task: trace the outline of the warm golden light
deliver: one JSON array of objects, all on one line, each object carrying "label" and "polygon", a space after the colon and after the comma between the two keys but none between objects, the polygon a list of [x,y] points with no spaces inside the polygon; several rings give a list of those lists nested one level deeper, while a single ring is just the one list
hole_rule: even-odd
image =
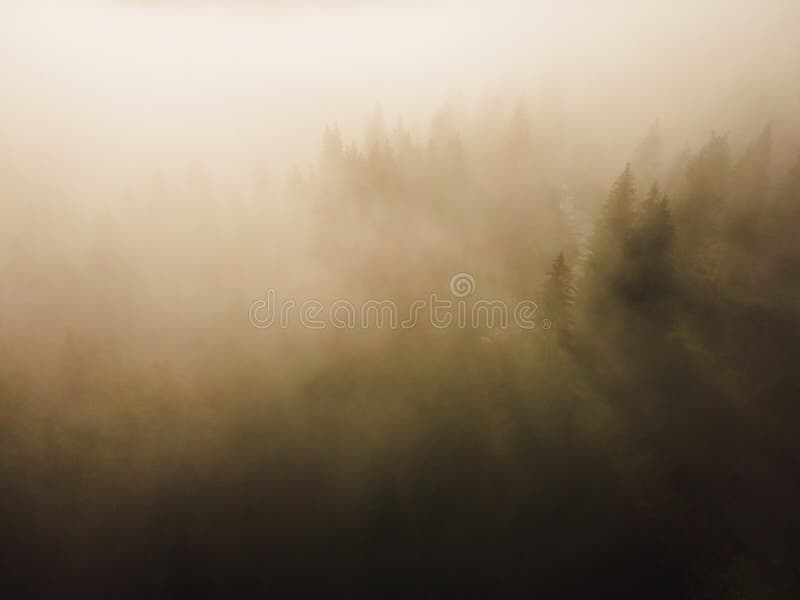
[{"label": "warm golden light", "polygon": [[516,1],[0,0],[0,584],[8,597],[137,597],[274,597],[791,598],[798,597],[796,517],[800,266],[800,6],[796,0]]}]

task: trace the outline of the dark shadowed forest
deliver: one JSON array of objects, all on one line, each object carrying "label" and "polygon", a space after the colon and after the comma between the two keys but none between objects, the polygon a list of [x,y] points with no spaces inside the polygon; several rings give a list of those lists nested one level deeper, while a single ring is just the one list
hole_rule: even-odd
[{"label": "dark shadowed forest", "polygon": [[[724,90],[677,76],[674,95],[653,105],[638,74],[614,89],[546,80],[531,86],[520,74],[481,93],[435,92],[436,101],[387,111],[381,93],[355,88],[353,104],[316,95],[265,99],[275,114],[257,120],[257,88],[218,89],[170,67],[162,79],[133,67],[118,77],[160,88],[131,98],[135,87],[86,89],[107,67],[65,67],[84,51],[70,45],[40,52],[0,28],[15,57],[0,60],[0,81],[10,92],[0,103],[0,574],[9,598],[375,597],[796,599],[800,593],[800,376],[800,98],[797,74],[779,66],[800,64],[797,43],[771,41],[766,63],[703,53],[701,61],[738,73]],[[295,307],[285,326],[259,318],[268,289],[296,302],[393,302],[402,322],[415,302],[432,297],[491,304],[478,323],[437,325],[425,310],[412,328],[386,320],[335,326],[336,313],[324,313],[325,327],[309,327]],[[736,19],[753,40],[800,26],[797,10],[777,1],[767,19]],[[214,102],[182,105],[167,76]],[[502,310],[528,301],[534,320],[528,329]],[[203,54],[220,73],[251,72]],[[466,274],[475,286],[463,295],[451,282]],[[50,71],[45,65],[68,46],[74,52]]]}]

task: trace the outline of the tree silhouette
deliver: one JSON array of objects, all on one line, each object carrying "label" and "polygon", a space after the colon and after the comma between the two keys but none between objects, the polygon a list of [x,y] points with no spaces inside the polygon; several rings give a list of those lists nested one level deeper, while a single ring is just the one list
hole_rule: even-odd
[{"label": "tree silhouette", "polygon": [[666,196],[660,196],[658,184],[654,182],[648,195],[639,212],[635,229],[630,241],[628,252],[632,266],[630,274],[628,293],[630,300],[644,310],[657,306],[669,306],[673,299],[669,296],[673,285],[673,255],[675,231]]},{"label": "tree silhouette", "polygon": [[638,180],[645,185],[649,184],[658,178],[662,157],[662,139],[659,122],[656,121],[634,151],[634,156],[632,162],[632,168],[635,175]]},{"label": "tree silhouette", "polygon": [[592,307],[593,312],[602,312],[607,309],[609,304],[616,304],[624,292],[629,247],[634,224],[635,189],[634,178],[629,163],[613,185],[596,224],[594,233],[586,263],[586,271],[583,285],[588,306]]},{"label": "tree silhouette", "polygon": [[575,301],[575,295],[576,291],[573,282],[572,269],[567,263],[562,251],[553,262],[552,266],[547,275],[547,279],[544,288],[544,300],[545,316],[552,320],[560,331],[568,331],[572,323],[571,309]]}]

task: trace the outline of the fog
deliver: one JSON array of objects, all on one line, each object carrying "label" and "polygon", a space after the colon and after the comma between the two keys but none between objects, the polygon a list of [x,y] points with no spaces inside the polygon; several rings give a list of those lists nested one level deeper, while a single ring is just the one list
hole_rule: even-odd
[{"label": "fog", "polygon": [[[797,64],[797,8],[794,2],[755,2],[653,3],[516,2],[486,3],[348,3],[334,9],[327,3],[187,2],[11,2],[2,6],[3,107],[5,139],[27,138],[27,145],[64,147],[102,154],[125,153],[127,163],[204,153],[216,160],[231,153],[281,160],[274,168],[314,161],[320,129],[335,119],[350,136],[359,136],[365,118],[379,102],[390,121],[402,118],[419,133],[426,129],[433,111],[447,98],[457,98],[468,107],[499,91],[537,103],[553,102],[596,142],[614,148],[610,135],[626,144],[659,117],[682,142],[689,136],[704,137],[710,128],[740,130],[766,119],[796,120],[797,82],[787,76]],[[610,119],[624,121],[623,131],[611,133],[604,126]]]},{"label": "fog", "polygon": [[[792,511],[798,497],[796,419],[800,218],[800,7],[795,0],[670,2],[373,1],[4,1],[0,7],[0,478],[1,574],[30,593],[182,597],[191,594],[283,589],[312,593],[323,585],[347,595],[434,595],[463,592],[578,597],[604,589],[651,597],[793,597],[800,584],[789,564],[799,542]],[[354,320],[365,303],[392,301],[402,323],[415,302],[434,296],[455,302],[453,321],[478,314],[475,326],[440,327],[426,307],[413,327],[335,326],[334,302],[353,304]],[[510,327],[496,327],[473,306],[480,300],[510,305]],[[288,325],[268,321],[269,290],[294,303]],[[309,326],[299,306],[310,299],[324,305],[322,330]],[[533,302],[536,326],[526,331],[513,309]],[[454,276],[476,287],[460,297]]]}]

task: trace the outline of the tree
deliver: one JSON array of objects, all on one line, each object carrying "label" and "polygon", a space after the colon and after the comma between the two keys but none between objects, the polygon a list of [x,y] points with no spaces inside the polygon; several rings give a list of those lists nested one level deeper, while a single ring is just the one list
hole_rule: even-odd
[{"label": "tree", "polygon": [[733,182],[732,191],[732,201],[738,207],[753,207],[758,205],[760,201],[767,197],[766,193],[769,183],[769,176],[768,172],[770,164],[772,145],[772,136],[771,127],[768,123],[755,141],[750,144],[741,158],[733,168],[732,177]]},{"label": "tree", "polygon": [[380,105],[376,105],[372,116],[368,122],[365,129],[365,148],[367,153],[372,152],[376,147],[379,148],[388,143],[388,134],[386,125]]},{"label": "tree", "polygon": [[562,251],[554,261],[548,274],[544,289],[544,302],[545,316],[555,323],[556,328],[561,332],[567,332],[571,325],[571,309],[575,300],[575,291],[572,270],[566,260]]},{"label": "tree", "polygon": [[637,219],[635,230],[631,237],[628,253],[632,267],[628,284],[628,300],[637,307],[647,311],[659,306],[670,305],[670,293],[673,283],[673,256],[675,230],[668,204],[668,198],[660,195],[658,183],[654,182],[647,198],[643,203]]},{"label": "tree", "polygon": [[326,126],[323,136],[322,147],[322,155],[321,166],[323,173],[328,174],[332,172],[338,172],[341,168],[344,158],[344,148],[340,132],[337,125],[332,126],[334,127]]},{"label": "tree", "polygon": [[630,165],[626,165],[625,169],[615,182],[604,205],[596,225],[587,260],[583,286],[583,297],[586,317],[593,323],[598,323],[600,318],[610,325],[607,317],[610,310],[616,310],[624,296],[628,267],[628,254],[634,221],[635,187]]},{"label": "tree", "polygon": [[629,235],[633,219],[633,212],[635,201],[635,190],[634,177],[629,163],[616,181],[603,210],[600,223],[600,227],[609,235],[621,243]]},{"label": "tree", "polygon": [[727,135],[718,135],[712,131],[710,139],[690,162],[687,171],[687,177],[689,185],[688,197],[686,203],[689,207],[697,209],[715,209],[723,203],[727,195],[728,186],[731,167],[730,152]]},{"label": "tree", "polygon": [[659,121],[656,121],[634,151],[633,163],[633,171],[638,179],[646,184],[654,181],[658,176],[661,163],[662,143]]},{"label": "tree", "polygon": [[466,167],[464,145],[456,123],[454,109],[449,104],[438,111],[433,120],[431,125],[428,143],[428,154],[429,160],[436,176],[446,181],[452,182],[463,177]]},{"label": "tree", "polygon": [[762,268],[762,272],[767,276],[767,280],[760,282],[762,296],[769,297],[771,305],[796,310],[798,293],[800,295],[800,238],[797,234],[800,229],[800,155],[778,188],[774,204],[767,213],[758,251],[767,255],[766,264]]},{"label": "tree", "polygon": [[688,282],[698,291],[717,281],[721,253],[720,234],[720,221],[729,191],[731,164],[727,135],[718,135],[713,131],[710,139],[687,164],[685,196],[675,208],[675,218],[678,234],[676,241],[676,257]]},{"label": "tree", "polygon": [[769,170],[772,144],[771,135],[771,128],[768,124],[755,141],[749,145],[744,154],[732,169],[730,200],[725,208],[721,224],[722,246],[719,275],[721,283],[735,288],[749,296],[758,286],[757,281],[764,273],[763,254],[760,250],[764,229],[766,225],[769,191]]},{"label": "tree", "polygon": [[791,212],[795,212],[800,211],[800,154],[795,163],[788,173],[779,192],[778,201],[780,210],[787,210]]},{"label": "tree", "polygon": [[634,178],[629,163],[615,182],[604,205],[596,226],[587,268],[596,275],[613,276],[619,269],[623,258],[624,250],[632,230],[634,213],[635,195]]}]

